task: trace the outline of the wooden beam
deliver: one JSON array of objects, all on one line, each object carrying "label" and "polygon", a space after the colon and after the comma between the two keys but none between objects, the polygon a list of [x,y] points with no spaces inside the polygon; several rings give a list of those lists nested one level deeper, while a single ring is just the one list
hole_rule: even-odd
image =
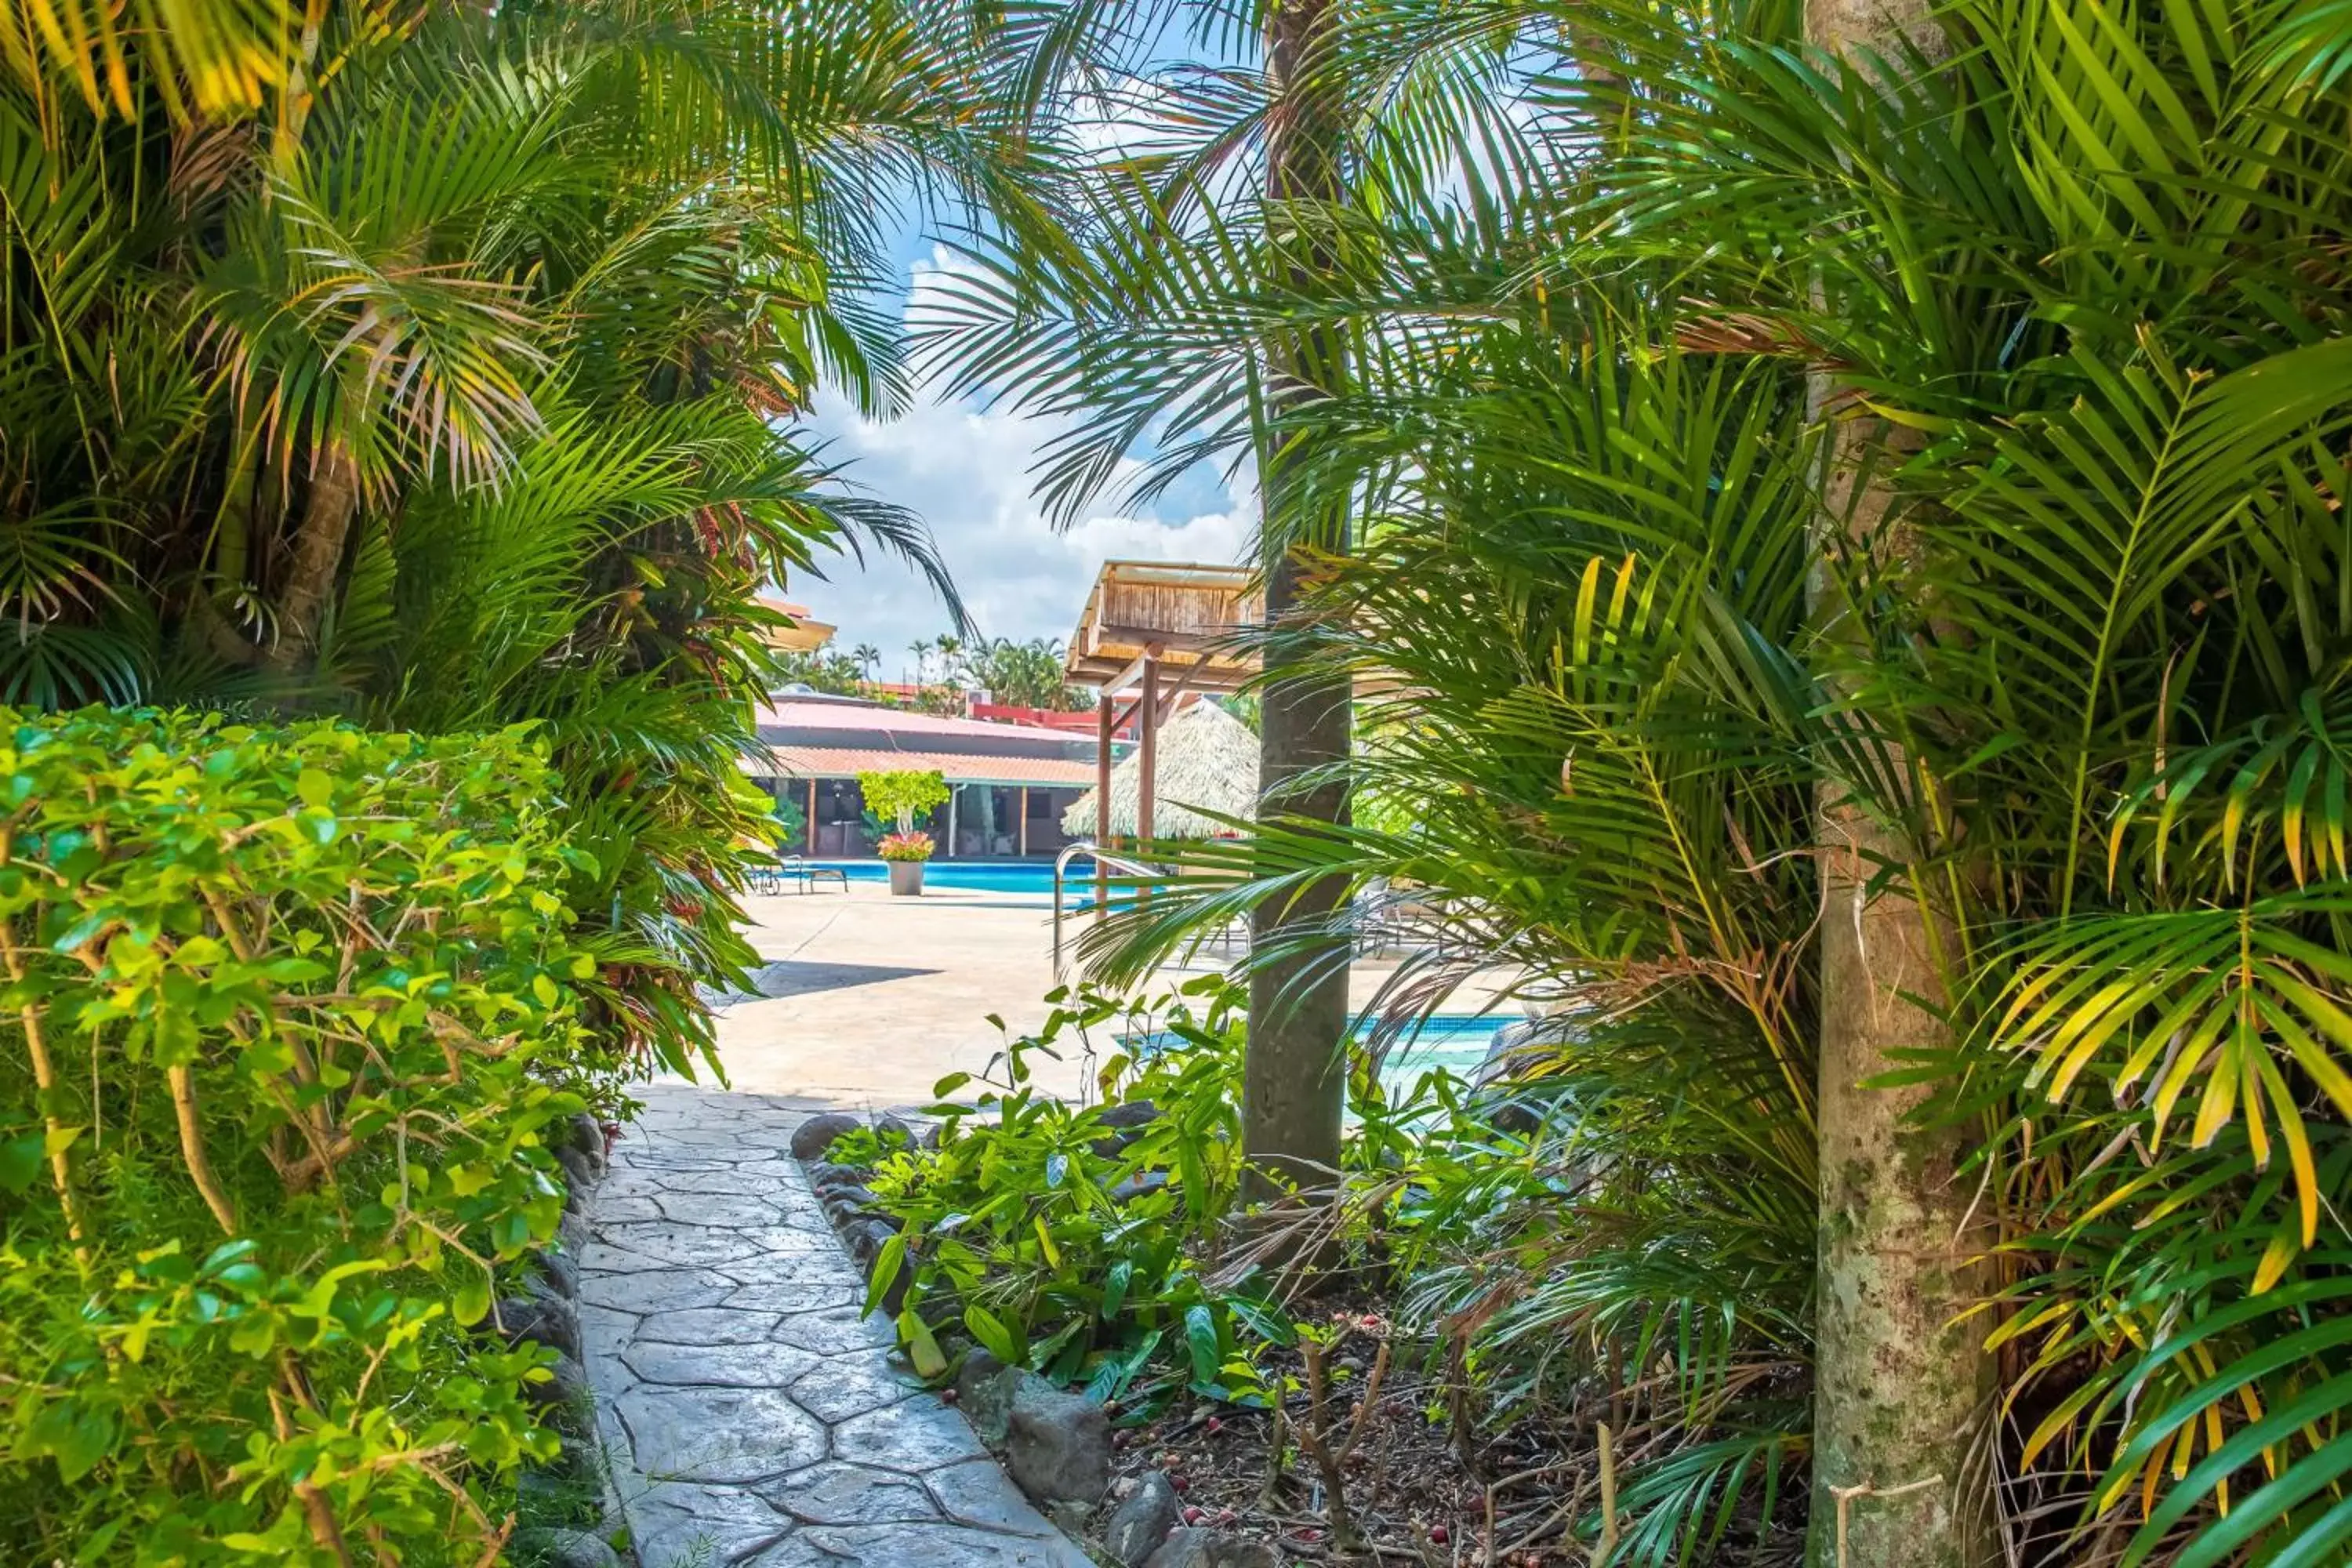
[{"label": "wooden beam", "polygon": [[806,853],[813,857],[817,856],[817,819],[818,781],[813,775],[807,782],[808,806],[804,834],[806,844]]},{"label": "wooden beam", "polygon": [[1155,837],[1156,763],[1157,757],[1159,661],[1155,658],[1144,660],[1139,705],[1140,716],[1138,825],[1139,839],[1147,843]]},{"label": "wooden beam", "polygon": [[[1258,673],[1254,666],[1223,662],[1210,658],[1162,658],[1163,665],[1186,668],[1191,677],[1191,689],[1230,692],[1244,689]],[[1071,683],[1090,686],[1114,693],[1131,684],[1140,669],[1138,660],[1075,660],[1066,672]]]},{"label": "wooden beam", "polygon": [[1108,910],[1107,868],[1099,852],[1108,848],[1112,765],[1112,740],[1114,732],[1113,699],[1107,689],[1098,699],[1097,723],[1098,747],[1096,786],[1097,798],[1096,842],[1098,853],[1096,858],[1095,901],[1098,917]]},{"label": "wooden beam", "polygon": [[1030,788],[1027,784],[1019,786],[1019,824],[1017,831],[1018,854],[1024,858],[1029,855],[1028,837],[1029,805]]},{"label": "wooden beam", "polygon": [[1122,668],[1117,675],[1103,683],[1102,689],[1107,693],[1116,693],[1135,685],[1141,677],[1146,668],[1157,658],[1161,651],[1158,644],[1146,646],[1142,652]]},{"label": "wooden beam", "polygon": [[1105,625],[1097,628],[1097,640],[1089,648],[1090,655],[1105,640],[1167,650],[1211,653],[1233,650],[1239,627],[1231,632],[1186,632],[1117,625]]},{"label": "wooden beam", "polygon": [[1162,725],[1173,717],[1178,702],[1190,688],[1193,677],[1201,667],[1195,663],[1180,667],[1174,679],[1166,686],[1157,705],[1157,721]]}]

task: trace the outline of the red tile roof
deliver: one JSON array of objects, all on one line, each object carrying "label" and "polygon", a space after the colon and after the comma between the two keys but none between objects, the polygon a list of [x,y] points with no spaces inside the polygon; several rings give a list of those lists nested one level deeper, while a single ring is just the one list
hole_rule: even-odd
[{"label": "red tile roof", "polygon": [[850,777],[864,772],[939,771],[949,783],[1085,786],[1096,782],[1095,763],[1055,758],[996,757],[900,749],[774,745],[768,748],[773,762],[748,755],[741,765],[755,776],[781,775],[794,778]]},{"label": "red tile roof", "polygon": [[1031,725],[940,716],[850,700],[826,700],[781,697],[765,702],[756,721],[763,727],[838,731],[854,730],[908,735],[960,736],[993,739],[1041,739],[1061,741],[1070,738],[1065,731]]}]

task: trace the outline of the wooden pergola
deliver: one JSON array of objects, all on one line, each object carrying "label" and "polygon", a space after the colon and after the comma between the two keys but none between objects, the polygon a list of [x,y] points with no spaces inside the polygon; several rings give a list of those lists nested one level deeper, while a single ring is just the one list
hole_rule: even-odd
[{"label": "wooden pergola", "polygon": [[[1239,691],[1259,670],[1256,652],[1240,646],[1242,632],[1263,622],[1263,595],[1257,573],[1250,567],[1112,560],[1100,572],[1069,643],[1066,668],[1071,682],[1097,688],[1097,844],[1108,848],[1114,735],[1130,721],[1135,724],[1139,775],[1138,837],[1152,838],[1158,732],[1183,696]],[[1097,861],[1097,898],[1102,899],[1105,881]]]}]

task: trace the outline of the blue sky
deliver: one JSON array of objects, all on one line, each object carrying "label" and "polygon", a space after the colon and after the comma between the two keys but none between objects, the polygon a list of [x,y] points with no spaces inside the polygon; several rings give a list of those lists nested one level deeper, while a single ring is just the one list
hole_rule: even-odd
[{"label": "blue sky", "polygon": [[[826,457],[869,493],[911,509],[927,521],[981,633],[990,637],[1067,638],[1102,561],[1116,558],[1237,562],[1250,550],[1257,509],[1253,475],[1232,486],[1205,467],[1187,476],[1144,510],[1104,510],[1063,531],[1052,528],[1032,492],[1032,469],[1053,428],[1045,423],[925,393],[897,422],[867,422],[838,398],[824,397],[803,431],[827,443]],[[824,579],[795,578],[790,595],[840,629],[836,641],[844,650],[868,642],[882,651],[882,675],[896,679],[911,662],[908,643],[949,629],[945,611],[925,583],[893,560],[826,560]],[[1213,20],[1205,36],[1191,36],[1173,19],[1142,52],[1148,63],[1245,64],[1247,36],[1226,37]],[[902,227],[895,256],[910,290],[926,270],[951,262],[911,220]],[[1116,139],[1124,112],[1113,110],[1105,129]]]},{"label": "blue sky", "polygon": [[[1235,561],[1248,549],[1256,502],[1244,483],[1239,495],[1210,471],[1188,477],[1145,510],[1103,510],[1065,531],[1053,529],[1033,493],[1031,470],[1053,428],[1048,423],[924,392],[898,421],[870,422],[836,397],[824,396],[803,431],[826,442],[826,458],[869,494],[912,509],[926,520],[982,633],[990,637],[1066,638],[1101,562],[1111,558]],[[907,644],[949,629],[945,611],[927,584],[895,560],[870,557],[863,568],[847,557],[824,561],[825,578],[796,577],[789,595],[839,628],[835,645],[845,650],[869,642],[881,651],[883,679],[898,679],[912,663]],[[927,269],[950,264],[950,258],[910,227],[897,248],[910,289]]]}]

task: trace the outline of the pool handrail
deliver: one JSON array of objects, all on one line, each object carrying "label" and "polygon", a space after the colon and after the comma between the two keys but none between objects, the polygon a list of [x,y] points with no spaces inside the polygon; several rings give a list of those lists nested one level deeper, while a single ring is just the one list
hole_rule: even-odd
[{"label": "pool handrail", "polygon": [[1165,874],[1164,869],[1105,850],[1091,841],[1077,841],[1064,847],[1054,862],[1053,903],[1053,974],[1055,984],[1061,984],[1063,973],[1064,887],[1070,861],[1082,853],[1093,858],[1097,887],[1097,911],[1105,908],[1103,871],[1110,868],[1130,877],[1157,878]]}]

